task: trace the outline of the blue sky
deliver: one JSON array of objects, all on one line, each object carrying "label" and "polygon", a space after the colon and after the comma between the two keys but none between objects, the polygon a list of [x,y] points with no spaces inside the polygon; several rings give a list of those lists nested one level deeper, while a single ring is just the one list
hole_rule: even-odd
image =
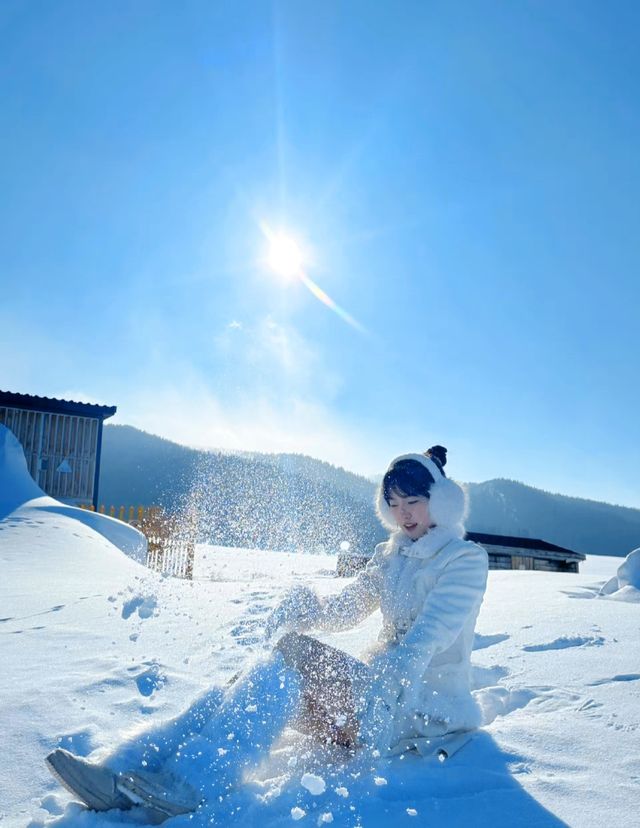
[{"label": "blue sky", "polygon": [[[144,2],[5,1],[0,8],[0,388],[118,404],[117,419],[189,444],[243,449],[301,451],[368,474],[382,471],[392,456],[440,442],[450,448],[450,473],[462,481],[509,477],[555,491],[640,506],[638,282],[640,181],[639,4],[631,2],[330,2]],[[308,252],[306,274],[366,329],[358,331],[316,299],[299,280],[284,281],[266,268],[263,224],[292,234]]]}]

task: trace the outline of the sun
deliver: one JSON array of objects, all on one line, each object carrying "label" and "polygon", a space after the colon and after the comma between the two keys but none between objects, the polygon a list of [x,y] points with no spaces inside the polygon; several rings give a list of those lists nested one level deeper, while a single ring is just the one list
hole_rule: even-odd
[{"label": "sun", "polygon": [[301,273],[304,263],[304,254],[299,244],[289,235],[282,233],[269,233],[268,237],[269,245],[267,256],[267,266],[278,275],[286,279],[293,279]]}]

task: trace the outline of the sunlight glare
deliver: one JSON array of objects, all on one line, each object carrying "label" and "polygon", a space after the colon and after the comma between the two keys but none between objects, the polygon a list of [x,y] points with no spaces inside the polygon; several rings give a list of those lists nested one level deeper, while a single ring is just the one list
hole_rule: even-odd
[{"label": "sunlight glare", "polygon": [[298,276],[302,268],[304,257],[301,249],[297,242],[292,238],[284,234],[278,234],[269,236],[269,247],[267,259],[268,266],[277,274],[285,278],[290,279]]}]

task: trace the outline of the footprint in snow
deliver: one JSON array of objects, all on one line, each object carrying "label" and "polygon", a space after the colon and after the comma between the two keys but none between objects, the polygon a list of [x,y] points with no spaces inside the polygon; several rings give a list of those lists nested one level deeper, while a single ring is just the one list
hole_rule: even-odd
[{"label": "footprint in snow", "polygon": [[261,638],[261,628],[262,626],[258,620],[243,619],[231,629],[231,634],[240,645],[248,645],[257,643]]},{"label": "footprint in snow", "polygon": [[601,646],[605,643],[605,638],[601,636],[562,636],[550,642],[524,646],[522,649],[527,652],[538,652],[576,647]]},{"label": "footprint in snow", "polygon": [[247,609],[247,613],[251,615],[264,615],[268,613],[271,609],[271,605],[263,603],[256,603],[251,604]]},{"label": "footprint in snow", "polygon": [[500,634],[483,635],[476,633],[474,637],[473,650],[477,650],[484,649],[507,640],[511,637],[507,634],[499,633]]},{"label": "footprint in snow", "polygon": [[[156,663],[152,662],[143,671],[138,673],[134,678],[139,692],[142,696],[147,697],[151,696],[156,691],[162,689],[167,680],[167,676],[160,672],[160,666]],[[138,667],[131,667],[128,672],[133,672]]]},{"label": "footprint in snow", "polygon": [[141,619],[146,619],[151,617],[157,613],[157,599],[153,596],[147,596],[137,595],[123,603],[122,612],[122,618],[126,620],[136,611],[138,615]]},{"label": "footprint in snow", "polygon": [[[58,796],[53,794],[49,794],[42,799],[40,803],[40,808],[46,811],[53,816],[58,816],[64,813],[65,807]],[[34,821],[33,826],[37,825]]]},{"label": "footprint in snow", "polygon": [[629,674],[619,674],[609,678],[605,678],[588,683],[586,686],[598,686],[615,682],[627,682],[640,680],[640,674],[631,673]]}]

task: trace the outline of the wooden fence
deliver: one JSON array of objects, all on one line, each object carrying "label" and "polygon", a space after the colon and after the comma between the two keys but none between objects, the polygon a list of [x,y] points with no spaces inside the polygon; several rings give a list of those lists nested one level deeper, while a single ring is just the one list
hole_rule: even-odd
[{"label": "wooden fence", "polygon": [[[147,537],[147,566],[164,574],[192,580],[195,549],[194,519],[190,516],[181,516],[168,513],[160,507],[108,506],[101,504],[97,511],[101,514],[106,514],[129,524],[140,530]],[[91,505],[80,507],[92,511],[96,511]]]}]

